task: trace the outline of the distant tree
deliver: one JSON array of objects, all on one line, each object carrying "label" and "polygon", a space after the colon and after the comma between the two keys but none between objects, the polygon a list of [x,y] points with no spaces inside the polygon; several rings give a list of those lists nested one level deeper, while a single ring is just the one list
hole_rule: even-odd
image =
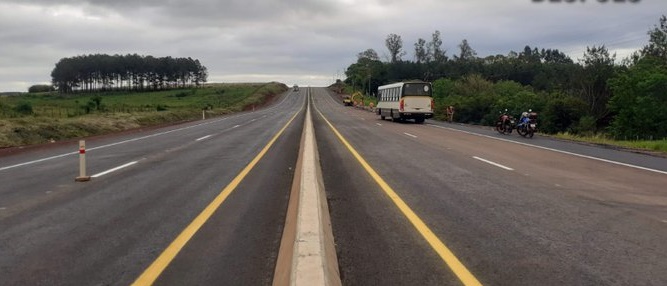
[{"label": "distant tree", "polygon": [[542,49],[540,53],[540,57],[544,63],[549,64],[572,64],[573,60],[568,56],[562,52],[561,52],[557,49]]},{"label": "distant tree", "polygon": [[365,60],[374,61],[379,61],[379,57],[377,53],[374,49],[368,49],[364,51],[357,54],[357,55],[358,60],[367,59]]},{"label": "distant tree", "polygon": [[460,50],[459,55],[454,57],[456,61],[471,61],[476,59],[477,54],[475,50],[470,46],[467,40],[468,39],[463,39],[461,43],[458,46]]},{"label": "distant tree", "polygon": [[660,19],[660,23],[647,33],[650,37],[649,44],[642,49],[642,55],[655,57],[664,61],[667,61],[667,18],[664,14]]},{"label": "distant tree", "polygon": [[580,70],[577,82],[579,86],[579,93],[582,99],[588,104],[589,112],[599,124],[603,125],[607,124],[609,112],[607,108],[607,104],[611,96],[611,92],[607,84],[608,80],[611,79],[615,71],[615,54],[610,55],[606,47],[603,45],[599,46],[588,47],[583,57],[579,62],[584,66]]},{"label": "distant tree", "polygon": [[150,56],[140,56],[135,54],[122,56],[118,55],[112,55],[94,54],[60,59],[51,73],[53,86],[62,93],[77,91],[87,92],[92,91],[118,89],[128,89],[136,90],[173,88],[191,86],[197,86],[205,82],[208,75],[206,68],[197,60],[190,58],[177,58],[167,57],[157,58]]},{"label": "distant tree", "polygon": [[655,57],[647,57],[642,59],[636,64],[630,67],[628,71],[618,75],[610,81],[610,87],[614,94],[609,103],[610,110],[616,115],[608,128],[615,137],[623,139],[657,139],[667,137],[667,94],[667,63]]},{"label": "distant tree", "polygon": [[53,86],[51,85],[37,84],[39,85],[33,85],[28,88],[28,92],[30,93],[49,92],[50,92],[55,90]]},{"label": "distant tree", "polygon": [[420,37],[414,45],[415,49],[415,61],[418,63],[423,63],[427,62],[428,58],[428,54],[425,40],[421,38]]},{"label": "distant tree", "polygon": [[406,55],[405,51],[402,50],[403,44],[401,37],[401,36],[391,33],[393,34],[388,35],[385,41],[385,44],[390,54],[390,63],[394,63],[401,60],[402,56]]},{"label": "distant tree", "polygon": [[378,85],[383,81],[386,75],[386,71],[376,52],[372,49],[368,49],[363,52],[357,54],[357,62],[349,66],[345,72],[347,77],[346,82],[356,88],[372,93],[376,90]]},{"label": "distant tree", "polygon": [[440,32],[437,29],[432,35],[432,40],[428,44],[427,48],[427,52],[429,60],[438,63],[442,63],[447,60],[446,53],[442,48],[442,41]]},{"label": "distant tree", "polygon": [[537,48],[530,49],[532,48],[526,44],[523,51],[518,55],[519,60],[525,63],[540,63],[541,59],[540,54]]},{"label": "distant tree", "polygon": [[548,133],[569,132],[579,134],[589,131],[594,131],[591,128],[595,129],[595,120],[589,116],[587,117],[592,119],[593,126],[584,126],[578,123],[588,115],[588,104],[579,98],[566,95],[562,93],[555,93],[548,99],[544,108],[538,111],[541,126],[540,129],[543,132]]}]

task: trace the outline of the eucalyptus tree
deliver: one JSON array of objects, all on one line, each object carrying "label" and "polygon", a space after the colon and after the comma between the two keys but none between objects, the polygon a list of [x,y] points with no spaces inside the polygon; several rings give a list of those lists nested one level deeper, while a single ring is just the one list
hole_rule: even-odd
[{"label": "eucalyptus tree", "polygon": [[425,40],[421,38],[420,37],[414,45],[415,51],[415,61],[418,63],[423,63],[427,62],[428,58],[428,54]]},{"label": "eucalyptus tree", "polygon": [[603,44],[602,46],[587,47],[583,57],[579,60],[582,67],[579,72],[577,81],[580,97],[588,104],[589,112],[600,125],[606,125],[609,113],[607,108],[607,104],[611,96],[611,92],[607,83],[614,75],[615,69],[615,60],[616,54],[611,54]]},{"label": "eucalyptus tree", "polygon": [[667,18],[664,14],[659,21],[659,25],[656,25],[653,29],[648,32],[649,38],[649,43],[642,50],[642,54],[645,56],[651,56],[662,60],[667,62]]},{"label": "eucalyptus tree", "polygon": [[427,50],[429,61],[434,62],[438,64],[441,64],[447,61],[446,51],[442,49],[442,42],[441,35],[440,31],[436,30],[432,35],[432,40],[428,43]]},{"label": "eucalyptus tree", "polygon": [[61,59],[55,66],[51,73],[53,86],[62,93],[78,91],[86,92],[104,90],[139,90],[173,88],[195,86],[205,83],[208,75],[206,68],[197,60],[190,58],[178,58],[166,57],[156,58],[152,56],[140,56],[136,54],[120,55],[93,54]]},{"label": "eucalyptus tree", "polygon": [[390,61],[391,63],[395,63],[399,61],[401,61],[402,55],[403,57],[406,53],[406,52],[402,50],[403,44],[401,37],[401,36],[392,33],[388,35],[385,41],[385,45],[389,51],[390,55]]}]

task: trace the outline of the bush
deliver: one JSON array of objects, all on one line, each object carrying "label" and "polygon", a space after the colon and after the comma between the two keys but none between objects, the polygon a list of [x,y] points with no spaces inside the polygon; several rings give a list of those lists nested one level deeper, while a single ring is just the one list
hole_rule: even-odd
[{"label": "bush", "polygon": [[581,117],[577,123],[576,123],[572,129],[573,133],[584,136],[591,136],[595,134],[596,128],[596,120],[593,116],[589,115],[584,115],[586,116]]},{"label": "bush", "polygon": [[[595,131],[595,121],[590,115],[590,119],[584,119],[587,114],[586,110],[587,106],[585,102],[579,99],[560,94],[553,94],[554,97],[547,101],[546,105],[539,116],[540,124],[540,131],[547,133],[553,134],[561,132],[572,132],[574,133],[591,131]],[[591,127],[589,120],[593,119],[593,123]]]},{"label": "bush", "polygon": [[32,104],[30,102],[24,101],[25,102],[21,102],[14,107],[14,111],[22,115],[31,115],[34,113]]},{"label": "bush", "polygon": [[28,92],[31,93],[48,92],[55,91],[55,89],[52,85],[48,85],[41,84],[37,85],[33,85],[28,88]]}]

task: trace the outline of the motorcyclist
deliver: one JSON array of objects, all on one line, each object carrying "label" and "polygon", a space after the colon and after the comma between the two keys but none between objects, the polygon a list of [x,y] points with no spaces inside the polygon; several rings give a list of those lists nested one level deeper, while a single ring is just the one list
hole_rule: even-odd
[{"label": "motorcyclist", "polygon": [[532,109],[530,109],[526,112],[524,111],[521,115],[518,126],[522,126],[529,123],[530,121],[530,116],[532,113]]}]

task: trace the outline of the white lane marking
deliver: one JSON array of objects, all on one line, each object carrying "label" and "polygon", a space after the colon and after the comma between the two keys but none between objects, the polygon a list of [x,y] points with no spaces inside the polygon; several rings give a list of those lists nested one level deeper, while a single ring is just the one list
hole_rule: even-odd
[{"label": "white lane marking", "polygon": [[[126,140],[109,144],[99,146],[86,149],[88,151],[106,148],[118,145],[136,141],[146,139],[163,135],[175,132],[189,129],[207,125],[224,121],[226,120],[244,116],[251,114],[249,113],[245,113],[232,116],[197,124],[195,125],[179,128],[149,135]],[[71,155],[79,154],[78,150],[73,152],[71,152],[49,157],[31,161],[8,166],[0,167],[0,171],[37,163],[41,162],[55,159]],[[269,111],[277,108],[285,102],[289,97],[285,97],[281,102],[274,106],[270,108],[263,110],[265,111]],[[266,115],[261,117],[264,118],[268,116]]]},{"label": "white lane marking", "polygon": [[138,161],[134,161],[114,168],[108,170],[91,176],[92,178],[96,178],[110,173],[135,164],[139,162]]},{"label": "white lane marking", "polygon": [[417,138],[417,136],[406,132],[402,133],[404,134],[411,137],[416,138]]},{"label": "white lane marking", "polygon": [[515,169],[496,163],[491,161],[475,156],[473,156],[473,158],[489,164],[493,165],[497,167],[502,168],[506,170],[512,171]]},{"label": "white lane marking", "polygon": [[54,156],[36,160],[22,163],[4,167],[1,167],[0,170],[1,171],[5,170],[22,166],[28,165],[45,161],[63,157],[80,153],[77,151],[73,152],[72,152]]},{"label": "white lane marking", "polygon": [[232,129],[237,128],[241,126],[242,125],[236,125],[231,128]]},{"label": "white lane marking", "polygon": [[365,121],[367,119],[363,118],[360,118],[360,119]]},{"label": "white lane marking", "polygon": [[0,207],[0,210],[5,210],[8,208],[4,207]]},{"label": "white lane marking", "polygon": [[199,141],[204,140],[211,137],[213,135],[208,135],[204,136],[195,140],[195,141]]},{"label": "white lane marking", "polygon": [[383,125],[380,123],[376,123],[376,125],[381,126]]},{"label": "white lane marking", "polygon": [[253,122],[257,120],[255,117],[254,119],[250,120],[250,122]]},{"label": "white lane marking", "polygon": [[588,159],[595,160],[618,165],[648,171],[659,173],[667,175],[667,171],[663,171],[629,164],[595,157],[561,150],[530,144],[491,136],[456,129],[452,128],[444,127],[432,124],[427,124],[428,126],[460,132],[468,134],[507,142],[522,145],[541,149],[560,153],[579,157]]}]

